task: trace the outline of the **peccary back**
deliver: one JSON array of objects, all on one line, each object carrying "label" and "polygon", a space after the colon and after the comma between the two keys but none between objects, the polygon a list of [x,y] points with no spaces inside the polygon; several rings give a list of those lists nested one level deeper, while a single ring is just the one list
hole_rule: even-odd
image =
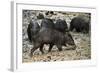
[{"label": "peccary back", "polygon": [[90,22],[89,18],[80,16],[73,18],[71,22],[70,23],[70,29],[71,31],[75,29],[77,32],[83,32],[88,33],[89,32],[89,28]]},{"label": "peccary back", "polygon": [[67,24],[65,20],[58,19],[55,24],[55,29],[56,29],[61,32],[65,32],[69,29],[68,28]]},{"label": "peccary back", "polygon": [[53,20],[52,20],[48,18],[44,18],[41,23],[41,27],[50,28],[54,28],[54,25]]}]

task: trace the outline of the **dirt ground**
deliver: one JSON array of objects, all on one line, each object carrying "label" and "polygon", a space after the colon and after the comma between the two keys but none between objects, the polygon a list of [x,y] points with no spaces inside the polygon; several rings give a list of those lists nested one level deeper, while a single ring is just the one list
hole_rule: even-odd
[{"label": "dirt ground", "polygon": [[[22,59],[23,63],[28,62],[49,62],[60,61],[75,60],[84,60],[91,59],[91,37],[90,33],[86,34],[84,33],[70,32],[75,42],[76,46],[77,46],[75,50],[68,49],[68,47],[64,47],[63,45],[63,51],[58,51],[57,47],[55,45],[52,50],[52,51],[48,53],[48,49],[49,45],[45,45],[44,48],[44,50],[45,54],[42,54],[38,48],[34,53],[32,58],[29,57],[29,53],[31,48],[33,47],[32,43],[29,42],[27,34],[27,29],[29,22],[29,20],[33,18],[35,19],[38,14],[38,13],[42,12],[41,13],[45,14],[46,11],[26,11],[24,12],[23,10],[23,26],[22,28],[23,32],[22,36],[23,38],[22,42],[23,40],[22,49]],[[86,14],[84,13],[75,13],[71,12],[73,13],[69,12],[55,12],[55,14],[50,16],[45,16],[44,14],[44,17],[48,17],[52,19],[56,19],[60,18],[66,20],[67,23],[69,28],[70,25],[70,22],[72,18],[80,14]],[[38,19],[38,23],[41,23],[41,19]]]}]

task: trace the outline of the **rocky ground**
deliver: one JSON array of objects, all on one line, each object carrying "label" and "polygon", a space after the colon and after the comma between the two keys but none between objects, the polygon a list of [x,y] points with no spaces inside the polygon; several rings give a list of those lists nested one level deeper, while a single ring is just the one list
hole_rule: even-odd
[{"label": "rocky ground", "polygon": [[60,61],[75,60],[82,60],[91,59],[91,46],[90,33],[88,34],[74,32],[70,32],[73,37],[74,40],[76,45],[77,45],[77,46],[76,50],[71,50],[67,48],[69,47],[63,47],[63,51],[59,52],[56,46],[53,47],[52,51],[48,53],[48,49],[49,45],[45,45],[44,48],[44,50],[45,54],[42,54],[38,48],[34,53],[33,57],[31,59],[29,56],[30,49],[33,47],[32,43],[29,42],[27,34],[27,29],[30,19],[36,19],[40,25],[41,23],[41,19],[38,17],[39,13],[43,14],[44,17],[41,17],[43,18],[45,17],[50,18],[54,20],[57,20],[58,18],[66,20],[66,21],[68,25],[69,28],[70,24],[69,24],[72,18],[81,14],[81,15],[85,15],[87,16],[89,15],[85,13],[81,13],[65,12],[55,12],[52,14],[46,15],[44,14],[48,11],[35,11],[29,10],[31,11],[27,10],[29,11],[25,10],[23,10],[23,26],[22,28],[23,32],[22,36],[23,38],[22,42],[23,40],[22,49],[22,61],[25,62],[45,62]]}]

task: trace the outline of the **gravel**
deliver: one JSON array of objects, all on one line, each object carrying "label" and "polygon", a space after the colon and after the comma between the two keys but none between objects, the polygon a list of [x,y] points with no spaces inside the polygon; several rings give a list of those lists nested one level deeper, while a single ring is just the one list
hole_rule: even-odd
[{"label": "gravel", "polygon": [[44,45],[44,52],[46,53],[42,54],[39,49],[39,48],[35,51],[32,58],[29,57],[30,49],[35,45],[31,45],[33,44],[29,42],[27,34],[27,28],[29,24],[30,19],[36,19],[38,22],[40,26],[41,22],[42,19],[37,19],[38,14],[41,13],[45,16],[44,17],[53,19],[54,21],[58,19],[58,18],[66,20],[66,21],[68,25],[68,29],[69,28],[71,19],[76,16],[80,15],[80,14],[84,15],[88,15],[86,13],[82,13],[66,12],[56,12],[55,10],[54,15],[47,15],[46,17],[45,12],[47,11],[36,11],[30,10],[26,10],[24,11],[23,12],[23,23],[22,27],[23,25],[22,30],[23,30],[22,37],[23,37],[22,42],[23,40],[22,49],[22,61],[25,62],[49,62],[60,61],[75,60],[82,60],[91,59],[91,45],[90,34],[79,33],[75,32],[70,32],[72,35],[76,45],[77,45],[77,46],[76,50],[70,50],[72,49],[68,50],[67,48],[69,47],[63,47],[63,51],[59,52],[56,46],[53,46],[53,47],[52,51],[48,53],[48,51],[49,45]]}]

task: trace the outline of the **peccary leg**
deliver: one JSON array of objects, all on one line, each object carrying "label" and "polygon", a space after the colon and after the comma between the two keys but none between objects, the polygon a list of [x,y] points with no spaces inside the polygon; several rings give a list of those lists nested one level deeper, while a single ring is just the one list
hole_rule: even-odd
[{"label": "peccary leg", "polygon": [[62,46],[61,45],[57,45],[58,50],[61,51],[62,51]]},{"label": "peccary leg", "polygon": [[33,52],[38,48],[32,48],[30,53],[30,57],[34,56],[33,55]]},{"label": "peccary leg", "polygon": [[54,44],[50,44],[49,49],[48,53],[49,52],[51,52],[51,50]]},{"label": "peccary leg", "polygon": [[40,49],[40,50],[42,53],[43,54],[44,53],[43,48],[44,44],[41,44]]},{"label": "peccary leg", "polygon": [[34,44],[34,46],[31,50],[30,54],[31,58],[33,56],[33,52],[40,47],[40,44]]}]

